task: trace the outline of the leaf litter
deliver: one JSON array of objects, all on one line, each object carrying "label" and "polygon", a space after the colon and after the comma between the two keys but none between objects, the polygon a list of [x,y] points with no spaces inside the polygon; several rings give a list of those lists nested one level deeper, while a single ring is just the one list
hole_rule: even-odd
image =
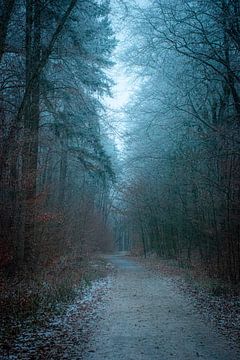
[{"label": "leaf litter", "polygon": [[59,313],[51,317],[39,327],[39,318],[35,327],[33,319],[22,321],[20,333],[15,339],[11,339],[3,344],[2,350],[0,350],[0,359],[20,360],[63,359],[82,359],[84,351],[86,351],[89,340],[94,330],[95,324],[100,315],[99,307],[104,306],[103,299],[106,295],[110,286],[111,278],[109,275],[107,277],[93,281],[89,286],[84,289],[80,286],[76,291],[76,296],[74,300],[71,304],[59,305]]}]

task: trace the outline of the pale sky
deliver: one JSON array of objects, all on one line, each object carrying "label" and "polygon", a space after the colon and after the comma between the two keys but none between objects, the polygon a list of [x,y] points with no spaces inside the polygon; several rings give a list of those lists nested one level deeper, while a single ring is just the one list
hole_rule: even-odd
[{"label": "pale sky", "polygon": [[[125,121],[124,116],[125,118],[124,110],[136,88],[136,86],[134,83],[134,77],[127,73],[126,70],[125,64],[118,59],[117,58],[116,64],[109,72],[110,77],[111,77],[115,84],[112,89],[112,98],[108,97],[105,99],[105,103],[108,109],[108,116],[110,120],[111,124],[113,128],[112,135],[119,151],[123,151],[124,143]],[[118,53],[122,51],[122,43],[120,40],[116,50],[116,59]]]},{"label": "pale sky", "polygon": [[123,69],[120,65],[116,65],[114,69],[111,71],[110,75],[115,83],[114,87],[112,89],[112,98],[108,97],[105,101],[108,109],[108,117],[112,128],[111,130],[112,136],[116,144],[117,148],[120,152],[123,151],[124,145],[125,119],[124,121],[124,109],[128,102],[133,91],[132,84],[132,79],[125,74]]},{"label": "pale sky", "polygon": [[124,111],[126,106],[130,100],[132,94],[136,91],[137,83],[134,75],[126,71],[126,64],[121,59],[120,55],[124,50],[128,44],[128,22],[124,14],[124,7],[119,6],[119,1],[112,0],[112,13],[111,15],[112,25],[115,32],[118,43],[113,55],[113,60],[117,64],[108,73],[115,83],[112,89],[112,98],[106,98],[105,103],[107,107],[110,120],[113,127],[112,135],[119,151],[122,152],[124,148],[124,135],[126,128],[126,123]]}]

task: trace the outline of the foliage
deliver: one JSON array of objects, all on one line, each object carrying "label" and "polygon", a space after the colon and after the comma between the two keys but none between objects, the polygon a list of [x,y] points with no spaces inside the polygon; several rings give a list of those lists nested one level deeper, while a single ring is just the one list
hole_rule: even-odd
[{"label": "foliage", "polygon": [[110,57],[116,43],[109,18],[110,5],[108,0],[96,1],[63,1],[59,7],[59,1],[28,0],[24,2],[4,2],[4,16],[8,20],[3,24],[6,38],[1,49],[1,120],[0,147],[1,169],[1,191],[0,212],[2,221],[0,229],[1,235],[0,247],[4,250],[0,258],[0,267],[10,273],[27,268],[37,272],[44,270],[45,264],[63,256],[73,253],[83,256],[101,247],[101,242],[107,248],[110,236],[107,221],[108,214],[106,210],[109,192],[115,177],[110,158],[102,141],[102,124],[106,115],[102,103],[102,97],[110,94],[112,82],[106,72],[113,64]]}]

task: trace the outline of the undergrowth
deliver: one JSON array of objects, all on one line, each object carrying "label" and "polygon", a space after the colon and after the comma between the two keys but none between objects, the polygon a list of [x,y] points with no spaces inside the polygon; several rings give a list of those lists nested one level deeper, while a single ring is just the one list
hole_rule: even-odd
[{"label": "undergrowth", "polygon": [[[48,267],[44,272],[36,274],[21,273],[12,278],[9,278],[0,273],[0,314],[1,320],[0,343],[3,347],[6,342],[8,343],[18,335],[21,331],[23,324],[29,323],[30,327],[42,326],[52,315],[62,313],[66,307],[65,305],[72,302],[77,294],[85,289],[94,279],[105,276],[106,270],[105,264],[102,259],[88,260],[83,260],[78,258],[72,259],[64,258]],[[98,264],[97,268],[93,267],[93,263]]]},{"label": "undergrowth", "polygon": [[213,296],[240,296],[240,289],[239,284],[234,284],[213,276],[196,260],[191,262],[186,259],[180,258],[179,259],[173,258],[160,258],[153,254],[148,257],[144,261],[149,267],[154,269],[165,275],[170,276],[179,276],[183,277],[186,282],[190,285],[197,291],[203,290]]}]

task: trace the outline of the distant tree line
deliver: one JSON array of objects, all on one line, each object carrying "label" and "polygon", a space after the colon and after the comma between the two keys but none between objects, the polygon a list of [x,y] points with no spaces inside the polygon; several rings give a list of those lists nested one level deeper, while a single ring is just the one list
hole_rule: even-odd
[{"label": "distant tree line", "polygon": [[24,268],[34,270],[62,256],[72,252],[81,256],[106,244],[110,235],[107,229],[107,203],[108,195],[114,179],[114,173],[110,159],[103,142],[110,143],[109,139],[102,133],[101,122],[105,115],[101,101],[101,97],[110,93],[111,81],[106,74],[106,69],[112,66],[110,57],[116,43],[109,19],[109,0],[83,0],[28,0],[24,1],[2,0],[0,4],[0,85],[1,89],[0,102],[0,164],[1,168],[0,177],[1,192],[0,203],[0,268],[15,270]]},{"label": "distant tree line", "polygon": [[[146,254],[151,250],[164,257],[173,257],[185,262],[197,264],[211,275],[235,283],[240,282],[240,86],[240,2],[235,0],[156,0],[142,6],[133,5],[130,13],[131,19],[131,32],[128,39],[133,39],[124,57],[130,66],[135,69],[138,78],[142,78],[141,85],[127,111],[130,127],[128,149],[128,156],[126,163],[127,175],[120,190],[122,199],[125,199],[125,224],[129,229],[133,247],[141,247]],[[131,180],[128,185],[127,178]]]}]

